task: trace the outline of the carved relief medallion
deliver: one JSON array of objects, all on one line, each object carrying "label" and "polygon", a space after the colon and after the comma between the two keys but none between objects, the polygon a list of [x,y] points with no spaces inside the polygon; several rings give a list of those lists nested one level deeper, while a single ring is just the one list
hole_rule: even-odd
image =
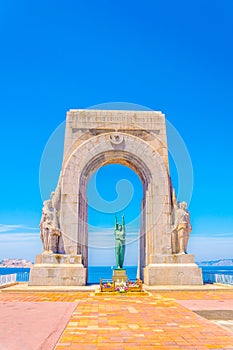
[{"label": "carved relief medallion", "polygon": [[120,145],[124,140],[124,139],[123,135],[120,134],[116,132],[114,134],[113,132],[110,136],[110,142],[114,145]]}]

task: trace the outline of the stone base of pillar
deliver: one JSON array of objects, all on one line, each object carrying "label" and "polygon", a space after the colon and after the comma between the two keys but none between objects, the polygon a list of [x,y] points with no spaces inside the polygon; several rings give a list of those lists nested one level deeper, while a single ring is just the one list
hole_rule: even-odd
[{"label": "stone base of pillar", "polygon": [[118,268],[113,270],[112,280],[115,282],[126,282],[128,281],[128,277],[126,273],[126,269],[122,268]]},{"label": "stone base of pillar", "polygon": [[172,255],[151,257],[151,263],[143,269],[144,277],[144,283],[147,285],[203,285],[202,275],[202,271],[194,262],[194,256],[189,254],[185,255],[174,254]]},{"label": "stone base of pillar", "polygon": [[87,275],[86,270],[82,263],[82,255],[50,254],[41,254],[36,256],[36,262],[30,272],[29,286],[79,286],[86,285]]}]

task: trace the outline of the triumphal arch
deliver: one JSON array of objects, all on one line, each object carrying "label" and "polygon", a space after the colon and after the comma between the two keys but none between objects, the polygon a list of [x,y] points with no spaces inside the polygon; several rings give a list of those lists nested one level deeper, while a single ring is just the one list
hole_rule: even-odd
[{"label": "triumphal arch", "polygon": [[140,263],[140,276],[146,285],[193,285],[202,284],[202,278],[201,271],[194,262],[194,256],[186,253],[189,234],[191,230],[189,215],[185,203],[177,202],[170,176],[169,171],[165,116],[160,112],[154,111],[88,110],[71,110],[67,112],[64,148],[63,163],[56,191],[51,194],[51,198],[44,202],[43,214],[41,221],[41,237],[43,245],[43,253],[38,255],[30,277],[30,285],[85,285],[87,280],[88,260],[88,245],[87,200],[86,191],[89,178],[98,168],[106,164],[115,163],[126,165],[135,171],[140,177],[143,187],[143,199],[141,205],[141,225],[139,237]]}]

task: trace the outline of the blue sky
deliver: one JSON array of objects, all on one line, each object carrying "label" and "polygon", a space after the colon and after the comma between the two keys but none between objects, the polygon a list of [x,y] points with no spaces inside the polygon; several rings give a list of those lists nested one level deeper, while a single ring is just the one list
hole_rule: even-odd
[{"label": "blue sky", "polygon": [[[54,131],[65,119],[66,111],[72,108],[85,108],[107,102],[125,102],[138,104],[154,110],[161,110],[181,136],[190,154],[194,176],[192,198],[189,206],[193,228],[188,251],[195,254],[197,260],[232,258],[233,228],[232,140],[233,92],[233,2],[229,0],[215,1],[211,0],[179,1],[102,1],[52,0],[48,1],[8,0],[0,4],[0,30],[1,42],[0,69],[1,157],[0,188],[0,257],[23,257],[33,259],[41,249],[38,232],[42,203],[39,181],[41,158],[46,145]],[[175,188],[178,184],[175,164],[171,169]],[[59,157],[60,147],[53,156]],[[130,254],[135,255],[133,247]]]}]

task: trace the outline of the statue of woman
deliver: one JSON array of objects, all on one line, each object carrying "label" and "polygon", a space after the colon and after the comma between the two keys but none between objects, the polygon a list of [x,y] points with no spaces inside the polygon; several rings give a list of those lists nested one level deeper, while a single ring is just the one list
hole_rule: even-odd
[{"label": "statue of woman", "polygon": [[115,248],[116,264],[117,268],[121,268],[123,267],[125,251],[125,226],[124,213],[122,216],[122,224],[118,223],[117,221],[117,217],[115,214],[115,225],[114,229],[115,243]]}]

